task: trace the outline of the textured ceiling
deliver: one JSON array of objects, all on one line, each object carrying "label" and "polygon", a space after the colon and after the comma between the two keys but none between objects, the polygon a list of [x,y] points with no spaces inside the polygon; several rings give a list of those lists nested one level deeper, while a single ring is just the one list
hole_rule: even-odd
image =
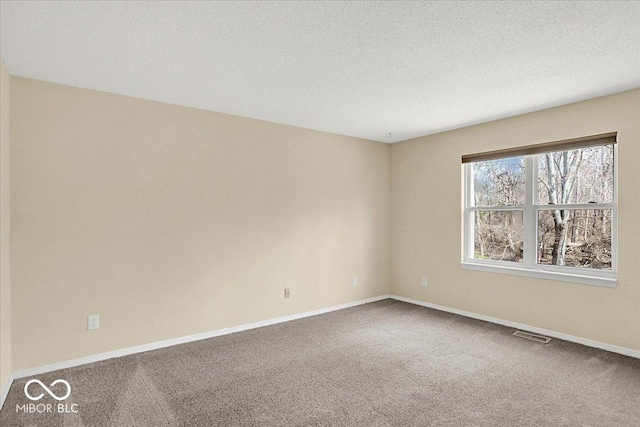
[{"label": "textured ceiling", "polygon": [[381,141],[392,142],[616,92],[640,86],[640,2],[628,2],[261,2],[19,2],[1,1],[1,55],[10,74],[271,121]]}]

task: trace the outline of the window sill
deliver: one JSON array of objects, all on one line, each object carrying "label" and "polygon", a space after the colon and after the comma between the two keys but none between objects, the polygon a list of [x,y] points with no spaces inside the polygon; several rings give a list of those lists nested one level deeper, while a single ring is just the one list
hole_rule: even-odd
[{"label": "window sill", "polygon": [[617,279],[604,277],[591,276],[567,273],[555,272],[505,266],[500,266],[477,263],[469,262],[462,262],[461,265],[463,269],[482,271],[503,274],[509,274],[521,276],[532,277],[542,279],[562,281],[615,288],[617,285]]}]

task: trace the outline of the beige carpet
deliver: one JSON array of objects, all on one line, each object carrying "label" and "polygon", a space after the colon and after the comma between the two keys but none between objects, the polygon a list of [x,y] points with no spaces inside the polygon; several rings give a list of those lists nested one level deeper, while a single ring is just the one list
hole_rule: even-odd
[{"label": "beige carpet", "polygon": [[[392,300],[383,301],[291,322],[73,368],[36,376],[46,385],[59,378],[69,381],[73,390],[65,404],[77,404],[78,414],[16,414],[16,406],[31,402],[24,396],[23,387],[30,378],[15,381],[0,415],[1,426],[395,426],[640,426],[640,360],[553,339],[548,345],[512,336],[512,329]],[[37,403],[58,403],[47,394]],[[43,391],[38,385],[31,385],[34,395]],[[60,396],[65,392],[55,387],[51,389]]]}]

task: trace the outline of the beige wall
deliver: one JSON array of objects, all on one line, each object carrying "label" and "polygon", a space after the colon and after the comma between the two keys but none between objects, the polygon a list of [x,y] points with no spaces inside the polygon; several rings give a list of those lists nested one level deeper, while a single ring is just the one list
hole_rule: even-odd
[{"label": "beige wall", "polygon": [[[392,293],[407,297],[633,349],[640,350],[640,165],[640,89],[614,95],[434,135],[392,145],[390,154],[391,164],[391,237]],[[461,226],[462,204],[461,155],[529,144],[611,132],[618,131],[619,151],[619,283],[616,289],[476,271],[462,270],[461,265]],[[425,274],[429,279],[428,287],[422,288],[419,281]]]},{"label": "beige wall", "polygon": [[[12,191],[13,371],[128,347],[311,310],[384,294],[389,290],[389,146],[385,144],[199,110],[13,77],[11,91]],[[100,314],[101,329],[87,332],[87,315]],[[282,298],[285,287],[291,288],[291,299]],[[359,286],[352,287],[353,275],[359,276]]]},{"label": "beige wall", "polygon": [[[374,296],[390,293],[640,350],[640,242],[637,235],[640,228],[640,169],[636,164],[640,154],[640,90],[633,91],[390,145],[210,112],[14,77],[11,81],[12,349],[14,371],[127,347],[302,312]],[[618,130],[619,150],[619,284],[616,289],[465,270],[461,270],[461,155]],[[86,315],[100,314],[101,329],[86,331]],[[291,287],[291,299],[283,299],[283,288]],[[420,277],[428,276],[429,287],[420,287]],[[359,276],[359,287],[350,286],[352,275]],[[3,69],[3,107],[7,78]],[[3,150],[6,130],[3,111]]]},{"label": "beige wall", "polygon": [[0,391],[3,389],[12,371],[11,366],[11,300],[10,277],[10,258],[9,254],[10,242],[10,164],[9,160],[10,142],[10,77],[3,63],[0,59]]}]

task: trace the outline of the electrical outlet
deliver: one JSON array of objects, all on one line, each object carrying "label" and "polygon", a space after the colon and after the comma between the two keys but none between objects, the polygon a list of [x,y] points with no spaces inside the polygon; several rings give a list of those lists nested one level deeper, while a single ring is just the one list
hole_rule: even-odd
[{"label": "electrical outlet", "polygon": [[358,280],[357,276],[353,276],[352,281],[352,286],[358,286]]},{"label": "electrical outlet", "polygon": [[284,291],[284,298],[289,298],[290,296],[290,288],[285,288]]},{"label": "electrical outlet", "polygon": [[427,279],[426,277],[422,277],[421,285],[424,287],[427,287]]},{"label": "electrical outlet", "polygon": [[88,330],[94,330],[99,329],[99,315],[91,315],[93,316],[88,316]]}]

